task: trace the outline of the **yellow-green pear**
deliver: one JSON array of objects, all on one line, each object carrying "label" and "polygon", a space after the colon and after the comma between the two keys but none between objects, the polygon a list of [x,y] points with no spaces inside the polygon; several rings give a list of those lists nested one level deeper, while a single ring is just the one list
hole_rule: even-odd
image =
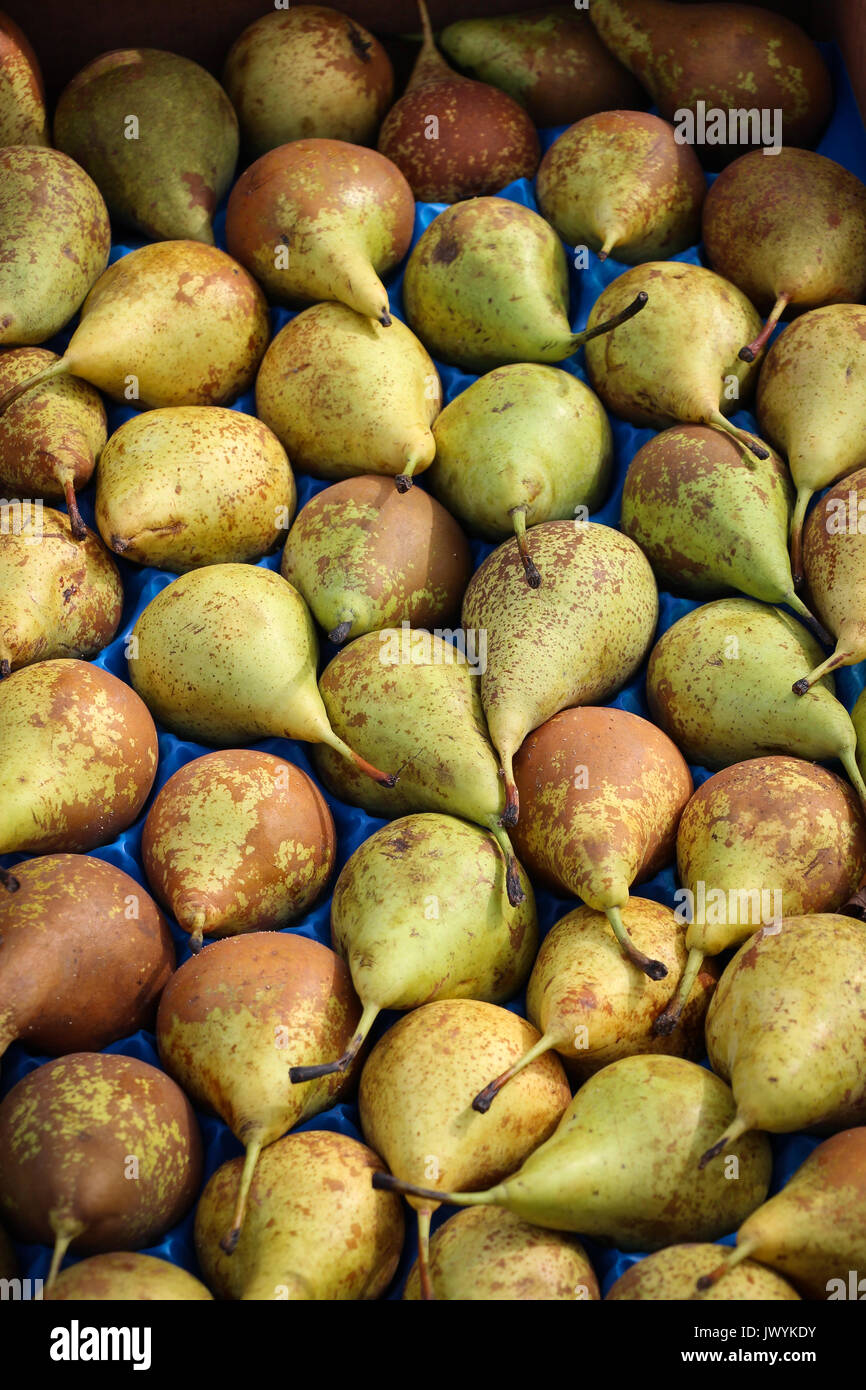
[{"label": "yellow-green pear", "polygon": [[745,1260],[728,1275],[722,1285],[713,1285],[705,1292],[699,1293],[696,1288],[697,1279],[717,1269],[724,1249],[720,1245],[695,1243],[672,1246],[654,1253],[638,1261],[619,1277],[606,1295],[606,1301],[682,1301],[700,1298],[709,1301],[798,1301],[800,1296],[787,1280],[753,1260]]},{"label": "yellow-green pear", "polygon": [[153,410],[128,419],[111,437],[100,458],[95,504],[96,522],[105,543],[118,554],[145,565],[181,572],[205,565],[253,560],[274,549],[290,525],[296,508],[296,489],[290,463],[280,443],[263,422],[238,411],[212,406],[190,406]]},{"label": "yellow-green pear", "polygon": [[585,517],[602,503],[609,485],[613,458],[613,436],[607,416],[597,397],[578,377],[542,364],[513,364],[490,372],[458,395],[439,415],[433,427],[437,455],[430,470],[430,485],[447,508],[480,534],[495,541],[516,533],[528,582],[537,588],[541,578],[529,554],[525,529],[541,522]]},{"label": "yellow-green pear", "polygon": [[289,1077],[294,1083],[348,1069],[382,1009],[408,1010],[435,1000],[466,997],[493,1003],[506,1003],[524,984],[537,950],[538,938],[535,899],[527,876],[519,869],[523,900],[515,907],[508,902],[502,857],[494,837],[480,828],[450,816],[428,813],[397,819],[365,840],[348,860],[335,885],[331,910],[332,946],[347,963],[364,1010],[357,1029],[342,1057],[318,1065],[293,1067]]},{"label": "yellow-green pear", "polygon": [[207,565],[181,576],[157,593],[140,615],[127,644],[131,682],[157,719],[177,735],[226,746],[272,736],[326,743],[383,786],[393,786],[395,776],[377,770],[347,746],[331,727],[316,685],[317,638],[308,608],[296,590],[273,571],[248,564]]},{"label": "yellow-green pear", "polygon": [[295,467],[316,477],[335,479],[372,473],[396,477],[400,491],[408,490],[413,475],[427,469],[434,458],[435,448],[431,427],[441,405],[441,386],[436,368],[421,341],[397,318],[386,327],[339,303],[320,303],[300,313],[276,335],[265,354],[256,381],[256,411],[286,448]]},{"label": "yellow-green pear", "polygon": [[120,1252],[94,1255],[63,1271],[45,1296],[48,1301],[212,1301],[213,1297],[204,1284],[185,1269],[167,1260],[136,1252]]},{"label": "yellow-green pear", "polygon": [[825,674],[843,666],[856,665],[866,658],[866,618],[862,615],[866,598],[866,470],[859,470],[838,483],[824,495],[809,517],[803,536],[803,567],[811,601],[835,639],[835,648],[832,654],[794,684],[794,693],[803,693]]}]

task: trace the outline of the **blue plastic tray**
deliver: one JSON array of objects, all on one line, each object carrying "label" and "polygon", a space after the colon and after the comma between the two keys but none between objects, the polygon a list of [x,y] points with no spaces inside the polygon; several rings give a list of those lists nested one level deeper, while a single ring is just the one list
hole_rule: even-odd
[{"label": "blue plastic tray", "polygon": [[[817,149],[866,181],[866,133],[836,45],[820,45],[831,68],[836,92],[836,112]],[[158,769],[154,789],[139,819],[113,842],[90,853],[117,866],[147,888],[140,857],[141,829],[155,794],[181,765],[212,750],[208,746],[180,739],[160,728]],[[94,662],[124,680],[128,679],[123,641],[148,601],[176,576],[118,559],[126,597],[118,636]],[[602,263],[590,253],[590,266],[578,271],[570,254],[571,316],[575,330],[584,327],[592,306],[604,287],[627,268],[611,258]],[[615,527],[619,522],[622,489],[628,466],[636,451],[655,433],[612,418],[615,450],[614,484],[609,498],[591,519]],[[321,788],[333,812],[337,833],[336,873],[364,840],[385,823],[339,801]],[[818,1142],[812,1136],[796,1135],[771,1138],[774,1156],[771,1193],[779,1190]],[[242,1153],[242,1147],[222,1121],[200,1114],[205,1153],[205,1182],[221,1163]],[[192,1237],[194,1210],[158,1245],[147,1250],[198,1274]],[[585,1241],[603,1291],[640,1257]],[[13,1043],[0,1064],[0,1097],[31,1069],[50,1059]],[[297,1128],[335,1130],[363,1140],[356,1104],[342,1103]],[[291,930],[330,946],[330,897],[323,899]],[[648,718],[644,666],[609,704]],[[153,1034],[142,1030],[104,1050],[129,1055],[160,1066]],[[536,889],[541,933],[545,934],[577,901]],[[269,738],[252,746],[287,758],[315,776],[305,743]],[[51,1257],[48,1247],[18,1244],[22,1277],[46,1278]],[[398,1299],[417,1251],[414,1217],[407,1207],[407,1237],[400,1265],[387,1297]],[[866,682],[865,663],[837,672],[837,693],[849,711]],[[674,906],[675,876],[673,866],[637,889],[639,895]],[[661,592],[658,636],[697,603]],[[437,362],[447,403],[478,378]],[[506,187],[500,196],[536,209],[533,183],[522,179]],[[413,245],[444,204],[417,204]],[[299,507],[329,484],[297,474]],[[402,319],[402,269],[388,283],[391,311]],[[131,408],[108,404],[109,433],[137,412]],[[171,923],[180,965],[189,957],[188,935]],[[92,483],[79,499],[85,522],[94,528]],[[130,237],[112,246],[112,262],[144,242]],[[472,554],[476,568],[493,548],[488,542],[472,541]],[[587,382],[582,356],[559,365]],[[270,311],[275,334],[294,314],[280,308]],[[250,391],[233,403],[235,408],[254,415],[254,395]],[[702,264],[702,247],[692,247],[673,259]],[[732,419],[746,429],[757,430],[754,416],[741,410]],[[48,345],[60,353],[70,338],[74,323]],[[225,208],[216,218],[216,243],[224,249]],[[381,1016],[372,1034],[374,1041],[399,1015]],[[540,132],[543,150],[548,148],[565,127]],[[711,774],[706,768],[691,767],[696,787]],[[521,1015],[525,1013],[523,993],[506,1006]],[[445,1207],[434,1216],[433,1230],[454,1212]],[[0,860],[6,868],[30,856],[17,853]],[[278,571],[279,552],[258,563]],[[322,638],[322,666],[335,650]],[[733,1232],[721,1243],[733,1243]]]}]

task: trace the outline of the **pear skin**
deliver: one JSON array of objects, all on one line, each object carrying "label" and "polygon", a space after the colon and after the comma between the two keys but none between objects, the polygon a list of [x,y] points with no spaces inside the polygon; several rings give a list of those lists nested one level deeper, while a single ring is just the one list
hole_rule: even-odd
[{"label": "pear skin", "polygon": [[618,1278],[605,1297],[611,1301],[681,1301],[699,1298],[709,1301],[798,1301],[800,1296],[787,1280],[753,1260],[746,1260],[727,1276],[723,1284],[715,1284],[702,1294],[696,1291],[696,1280],[717,1268],[724,1248],[714,1244],[684,1244],[658,1251],[632,1265]]},{"label": "pear skin", "polygon": [[84,537],[77,540],[66,514],[26,501],[21,503],[21,526],[4,535],[0,558],[0,678],[31,662],[53,658],[94,656],[111,641],[119,625],[123,603],[123,590],[118,570],[97,536],[85,527]]},{"label": "pear skin", "polygon": [[187,961],[173,976],[162,996],[157,1021],[157,1039],[161,1061],[196,1104],[219,1114],[247,1150],[234,1213],[220,1243],[228,1255],[234,1250],[242,1227],[251,1183],[261,1151],[296,1125],[334,1104],[350,1078],[341,1074],[292,1087],[287,1084],[288,1065],[313,1060],[329,1050],[343,1051],[357,1026],[361,1010],[346,967],[327,947],[301,936],[274,932],[236,936],[215,943]]},{"label": "pear skin", "polygon": [[47,146],[51,143],[45,104],[45,94],[38,60],[26,36],[8,15],[2,14],[0,18],[0,146]]},{"label": "pear skin", "polygon": [[[600,1297],[598,1282],[586,1252],[576,1240],[556,1233],[542,1230],[501,1209],[480,1207],[461,1210],[436,1230],[430,1242],[430,1281],[435,1299],[446,1301],[597,1301]],[[421,1296],[420,1272],[416,1261],[410,1272],[403,1295],[404,1301],[418,1301]]]},{"label": "pear skin", "polygon": [[617,708],[584,707],[562,711],[527,738],[515,761],[515,780],[524,808],[513,834],[518,853],[530,872],[558,892],[581,897],[588,906],[607,915],[619,946],[632,963],[655,980],[664,979],[668,969],[663,961],[650,958],[632,941],[621,915],[633,883],[651,877],[673,857],[677,824],[692,791],[691,774],[681,754],[663,732],[636,715]]},{"label": "pear skin", "polygon": [[94,1255],[63,1271],[45,1296],[47,1301],[213,1301],[213,1296],[203,1283],[186,1270],[166,1260],[141,1253],[124,1252]]},{"label": "pear skin", "polygon": [[535,527],[532,537],[532,561],[541,579],[540,586],[527,588],[524,565],[517,539],[505,542],[482,563],[467,587],[462,610],[463,629],[486,634],[486,663],[481,682],[482,701],[492,743],[499,754],[505,776],[509,825],[517,821],[518,809],[512,765],[514,757],[527,735],[565,707],[597,703],[615,694],[640,666],[651,644],[658,617],[658,595],[651,569],[639,546],[610,527],[589,523],[552,521]]},{"label": "pear skin", "polygon": [[855,665],[866,658],[866,621],[861,617],[866,587],[866,470],[859,470],[840,482],[823,496],[808,518],[803,539],[803,568],[811,600],[835,639],[835,649],[829,657],[795,683],[793,692],[800,694],[811,688],[822,676],[843,666]]},{"label": "pear skin", "polygon": [[153,783],[158,759],[157,731],[146,707],[129,685],[94,664],[75,660],[44,660],[19,670],[0,682],[0,745],[4,750],[0,782],[0,852],[84,851],[110,842],[139,816]]},{"label": "pear skin", "polygon": [[234,1207],[243,1161],[235,1158],[223,1164],[210,1179],[198,1203],[195,1222],[195,1250],[205,1279],[219,1299],[313,1301],[373,1300],[382,1297],[396,1270],[404,1240],[404,1218],[399,1198],[373,1190],[370,1176],[383,1168],[379,1157],[359,1141],[339,1133],[315,1130],[287,1136],[264,1150],[250,1189],[247,1218],[234,1254],[230,1257],[221,1249],[220,1238]]},{"label": "pear skin", "polygon": [[441,405],[441,386],[436,368],[420,340],[397,319],[386,328],[342,304],[322,303],[301,312],[278,333],[269,346],[256,379],[256,412],[284,445],[295,467],[316,477],[335,479],[373,473],[397,477],[400,490],[408,490],[413,475],[428,468],[436,452],[431,427]]}]

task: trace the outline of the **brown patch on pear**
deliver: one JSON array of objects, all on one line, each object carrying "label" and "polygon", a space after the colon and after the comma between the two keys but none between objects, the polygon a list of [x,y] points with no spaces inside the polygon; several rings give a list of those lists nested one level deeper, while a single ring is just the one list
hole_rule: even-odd
[{"label": "brown patch on pear", "polygon": [[134,1301],[212,1301],[213,1296],[201,1282],[186,1270],[166,1260],[137,1252],[118,1252],[92,1256],[63,1271],[44,1296],[47,1301]]},{"label": "brown patch on pear", "polygon": [[50,142],[43,83],[37,58],[26,36],[15,22],[6,13],[0,13],[0,146],[48,146]]}]

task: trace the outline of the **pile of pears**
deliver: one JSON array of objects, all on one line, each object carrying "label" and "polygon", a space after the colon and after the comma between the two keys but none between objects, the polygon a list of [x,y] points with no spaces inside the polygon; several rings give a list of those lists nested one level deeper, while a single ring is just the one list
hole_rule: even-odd
[{"label": "pile of pears", "polygon": [[[92,56],[47,109],[37,53],[13,22],[0,18],[0,1275],[44,1277],[46,1300],[822,1300],[848,1297],[849,1270],[866,1270],[866,913],[866,540],[866,184],[815,149],[833,112],[833,86],[819,49],[796,24],[754,6],[611,0],[435,26],[417,0],[420,49],[398,100],[388,46],[339,10],[302,3],[264,15],[235,38],[219,74],[171,51],[131,47]],[[782,111],[785,144],[771,159],[759,126],[682,143],[680,117],[732,102]]]}]

